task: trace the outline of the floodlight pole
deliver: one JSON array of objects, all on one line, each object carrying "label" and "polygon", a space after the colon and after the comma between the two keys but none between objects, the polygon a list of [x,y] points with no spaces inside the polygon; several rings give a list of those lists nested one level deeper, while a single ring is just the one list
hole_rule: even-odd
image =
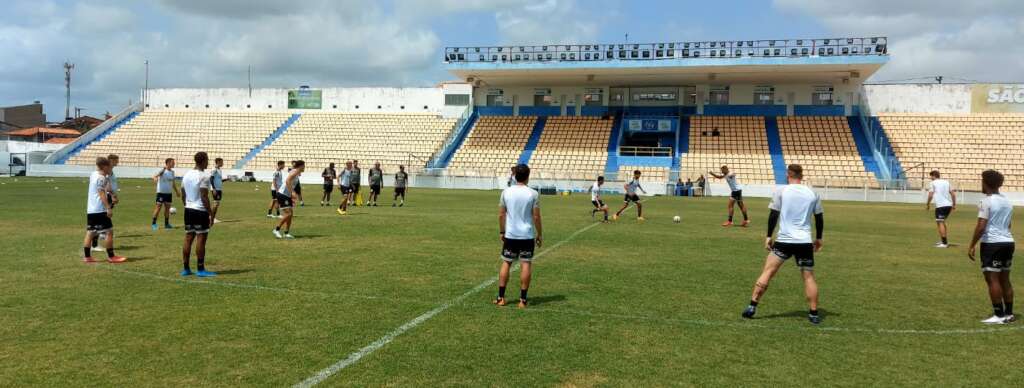
[{"label": "floodlight pole", "polygon": [[65,73],[66,100],[65,119],[71,119],[70,113],[71,87],[71,75],[72,71],[76,66],[72,63],[66,61],[63,66]]}]

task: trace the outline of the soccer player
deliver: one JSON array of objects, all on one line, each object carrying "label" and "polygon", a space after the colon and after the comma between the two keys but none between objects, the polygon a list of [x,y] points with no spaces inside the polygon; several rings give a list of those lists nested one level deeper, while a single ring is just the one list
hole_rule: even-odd
[{"label": "soccer player", "polygon": [[405,172],[404,165],[399,165],[399,171],[395,175],[395,183],[393,201],[392,207],[396,207],[395,201],[401,196],[401,203],[396,206],[400,207],[404,206],[408,182],[408,174]]},{"label": "soccer player", "polygon": [[642,215],[642,205],[636,191],[639,190],[645,194],[647,193],[640,184],[639,180],[641,176],[641,171],[635,170],[633,173],[633,179],[624,185],[625,193],[624,203],[621,209],[618,210],[613,217],[613,219],[618,219],[622,212],[627,209],[631,202],[636,204],[637,209],[637,221],[645,221]]},{"label": "soccer player", "polygon": [[361,169],[358,160],[353,160],[351,171],[350,186],[351,184],[351,195],[350,195],[353,206],[359,206],[361,199],[359,191],[361,182]]},{"label": "soccer player", "polygon": [[494,302],[499,306],[506,306],[505,293],[513,261],[519,260],[521,264],[520,279],[520,293],[519,308],[526,308],[528,303],[528,291],[532,275],[532,261],[535,249],[542,246],[542,226],[538,192],[527,186],[531,169],[523,163],[514,168],[517,184],[502,191],[500,199],[499,222],[499,234],[503,244],[502,253],[502,260],[499,272],[499,283],[498,294]]},{"label": "soccer player", "polygon": [[[290,234],[290,229],[292,225],[293,213],[293,205],[295,197],[294,189],[304,171],[305,165],[304,161],[300,160],[292,161],[292,169],[285,179],[283,184],[276,193],[280,208],[285,215],[273,232],[274,236],[278,238],[292,239],[295,237]],[[284,234],[280,231],[284,226]]]},{"label": "soccer player", "polygon": [[215,158],[215,168],[210,173],[210,188],[212,191],[212,195],[213,201],[209,211],[214,223],[218,223],[221,221],[216,218],[222,198],[223,184],[223,178],[222,169],[224,162],[223,158]]},{"label": "soccer player", "polygon": [[351,185],[352,171],[352,162],[347,160],[345,168],[338,177],[339,187],[343,196],[337,212],[340,215],[347,215],[347,210],[349,203],[352,199],[352,189]]},{"label": "soccer player", "polygon": [[[802,184],[803,171],[800,165],[792,164],[787,167],[788,185],[777,188],[769,205],[770,210],[767,236],[764,243],[765,249],[770,251],[765,260],[763,270],[754,286],[750,303],[741,316],[750,319],[755,315],[757,307],[768,287],[769,283],[787,259],[795,256],[796,266],[800,269],[804,282],[805,295],[809,306],[808,320],[815,325],[820,324],[822,318],[818,312],[818,289],[813,270],[814,266],[814,253],[821,250],[824,226],[822,205],[819,196],[807,186]],[[812,214],[814,219],[816,233],[813,241],[810,229]],[[778,234],[773,244],[772,237],[776,224],[780,225]]]},{"label": "soccer player", "polygon": [[330,206],[331,195],[333,191],[333,183],[337,177],[337,173],[335,169],[335,163],[331,162],[327,168],[325,168],[321,175],[324,181],[323,188],[323,193],[322,198],[320,202],[321,206]]},{"label": "soccer player", "polygon": [[112,171],[112,165],[108,158],[100,157],[96,161],[97,170],[91,173],[87,196],[87,228],[83,244],[83,262],[91,264],[96,262],[92,257],[92,251],[91,247],[93,239],[98,239],[100,234],[105,235],[105,246],[109,263],[122,263],[126,261],[125,257],[115,255],[113,248],[114,235],[112,222],[113,210],[109,197],[110,184],[109,177]]},{"label": "soccer player", "polygon": [[515,174],[516,168],[514,165],[510,170],[510,174],[507,179],[507,187],[511,187],[515,185],[516,183]]},{"label": "soccer player", "polygon": [[183,267],[180,276],[189,276],[193,274],[190,265],[190,260],[193,242],[195,242],[195,247],[197,262],[197,271],[195,275],[199,277],[211,277],[216,276],[215,272],[207,271],[205,267],[206,246],[210,228],[214,221],[214,215],[209,197],[212,189],[211,180],[211,175],[206,172],[209,160],[206,152],[197,152],[194,157],[195,167],[184,175],[182,182],[181,197],[185,207],[184,211],[185,235],[182,253]]},{"label": "soccer player", "polygon": [[[119,201],[118,194],[119,190],[119,186],[115,175],[113,169],[116,168],[119,163],[119,156],[115,154],[111,154],[106,157],[110,161],[111,167],[108,177],[108,182],[109,182],[107,194],[108,203],[110,204],[112,210]],[[98,251],[103,249],[99,247],[99,240],[106,240],[106,237],[104,233],[100,233],[98,238],[94,238],[92,241],[92,251]]]},{"label": "soccer player", "polygon": [[999,191],[1004,181],[1003,175],[993,169],[982,172],[982,189],[985,197],[978,206],[978,218],[968,253],[969,259],[974,262],[976,254],[976,245],[980,242],[980,251],[982,272],[988,287],[989,295],[994,313],[992,317],[981,321],[986,324],[1003,324],[1015,321],[1013,310],[1013,289],[1010,280],[1010,272],[1015,246],[1015,242],[1010,230],[1013,210],[1013,206]]},{"label": "soccer player", "polygon": [[152,213],[152,220],[151,227],[154,231],[158,229],[157,220],[161,206],[164,210],[164,225],[165,229],[171,229],[174,227],[169,223],[170,211],[173,201],[173,193],[179,192],[178,190],[173,169],[175,166],[175,161],[172,157],[165,159],[165,166],[152,177],[156,184],[156,204]]},{"label": "soccer player", "polygon": [[[277,199],[277,192],[283,182],[283,170],[285,167],[285,162],[282,160],[278,160],[276,170],[273,175],[270,192],[271,196],[271,200],[267,214],[267,218],[281,218],[281,213]],[[272,214],[276,209],[276,217]]]},{"label": "soccer player", "polygon": [[742,187],[738,184],[735,173],[730,171],[728,167],[724,165],[721,168],[721,174],[717,174],[713,172],[709,172],[710,175],[718,179],[725,179],[729,186],[731,191],[730,198],[728,204],[728,220],[721,225],[724,227],[729,227],[733,225],[734,205],[738,204],[745,220],[740,226],[747,227],[750,222],[748,216],[747,209],[743,201],[742,192]]},{"label": "soccer player", "polygon": [[947,229],[946,221],[950,214],[956,207],[956,194],[951,188],[950,182],[941,178],[939,170],[934,170],[930,172],[931,181],[929,185],[928,196],[926,203],[926,210],[929,210],[933,199],[935,203],[935,218],[940,238],[940,242],[936,243],[934,247],[941,248],[948,248]]},{"label": "soccer player", "polygon": [[369,172],[368,179],[371,190],[368,206],[377,207],[377,202],[383,181],[383,172],[380,167],[380,163],[376,162]]},{"label": "soccer player", "polygon": [[[302,194],[302,189],[301,182],[296,182],[294,189],[294,192],[297,199],[297,201],[300,207],[304,207],[304,200]],[[291,169],[289,169],[289,174],[291,171]]]},{"label": "soccer player", "polygon": [[602,200],[600,194],[601,187],[604,183],[604,176],[599,176],[594,184],[589,189],[593,206],[595,207],[592,211],[592,219],[596,212],[602,211],[604,214],[603,222],[608,222],[609,215],[608,214],[608,207]]}]

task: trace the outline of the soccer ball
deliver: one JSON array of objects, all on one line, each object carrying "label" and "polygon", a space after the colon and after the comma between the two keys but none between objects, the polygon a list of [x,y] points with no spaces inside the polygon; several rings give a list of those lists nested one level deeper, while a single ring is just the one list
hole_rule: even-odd
[{"label": "soccer ball", "polygon": [[177,209],[175,207],[171,207],[169,210],[170,214],[175,214],[177,213]]},{"label": "soccer ball", "polygon": [[681,217],[679,216],[674,216],[673,218],[673,222],[676,223],[680,223],[681,221]]}]

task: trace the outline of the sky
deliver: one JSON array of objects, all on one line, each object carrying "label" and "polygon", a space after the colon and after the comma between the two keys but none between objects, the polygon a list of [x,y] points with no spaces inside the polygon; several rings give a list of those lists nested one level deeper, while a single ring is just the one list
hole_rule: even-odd
[{"label": "sky", "polygon": [[0,17],[0,107],[43,101],[49,121],[59,120],[64,114],[64,61],[74,62],[72,104],[92,116],[118,112],[139,96],[145,80],[145,61],[150,61],[149,87],[247,87],[247,69],[252,65],[254,87],[341,86],[430,86],[452,78],[443,70],[442,53],[444,46],[573,43],[611,43],[640,42],[889,36],[891,61],[868,81],[876,82],[945,76],[947,81],[1024,82],[1024,3],[1019,0],[729,0],[707,1],[675,0],[554,0],[523,1],[501,0],[190,0],[5,0]]}]

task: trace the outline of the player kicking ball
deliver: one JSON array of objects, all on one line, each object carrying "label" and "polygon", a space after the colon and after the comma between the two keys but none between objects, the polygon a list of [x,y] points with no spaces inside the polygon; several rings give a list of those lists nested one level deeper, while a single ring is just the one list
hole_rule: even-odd
[{"label": "player kicking ball", "polygon": [[721,225],[724,227],[729,227],[733,225],[734,206],[738,204],[743,216],[744,220],[741,226],[746,228],[750,222],[748,216],[747,209],[743,201],[742,192],[742,188],[737,181],[736,174],[730,171],[728,167],[724,165],[720,168],[721,174],[717,174],[709,171],[709,174],[717,179],[725,179],[730,188],[731,192],[727,207],[728,209],[728,220]]},{"label": "player kicking ball", "polygon": [[[767,236],[765,240],[765,249],[771,252],[766,258],[763,270],[755,284],[750,303],[741,316],[750,319],[754,317],[758,305],[768,288],[769,283],[786,260],[795,256],[796,265],[800,269],[804,282],[805,295],[809,306],[808,320],[813,324],[820,324],[821,318],[818,312],[818,288],[814,275],[814,253],[821,250],[824,226],[821,200],[815,192],[807,186],[802,184],[802,168],[799,164],[788,165],[787,174],[789,184],[776,190],[769,206],[770,211]],[[810,228],[812,214],[815,222],[816,236],[812,241]],[[780,225],[774,244],[772,238],[776,224]]]},{"label": "player kicking ball", "polygon": [[600,190],[604,183],[604,176],[599,176],[594,184],[589,189],[591,196],[592,203],[594,207],[592,210],[592,219],[597,212],[603,212],[604,217],[602,222],[608,222],[609,218],[608,207],[601,198]]},{"label": "player kicking ball", "polygon": [[630,203],[635,203],[637,210],[637,220],[641,222],[645,220],[642,211],[642,204],[639,197],[636,192],[638,190],[646,194],[647,194],[640,184],[639,180],[641,176],[641,171],[635,170],[633,173],[633,179],[624,185],[625,193],[624,203],[621,209],[618,210],[613,217],[613,219],[617,220],[621,214],[629,207]]},{"label": "player kicking ball", "polygon": [[[293,205],[295,201],[296,194],[294,190],[299,181],[300,176],[304,172],[305,164],[302,160],[292,161],[292,169],[284,180],[283,184],[276,193],[279,206],[284,216],[273,232],[274,236],[279,239],[295,239],[290,233],[293,217]],[[284,232],[282,235],[282,228],[284,228]]]},{"label": "player kicking ball", "polygon": [[114,237],[112,221],[113,208],[108,195],[110,188],[110,182],[109,177],[112,171],[112,165],[109,159],[104,157],[99,157],[96,161],[97,170],[90,175],[87,198],[87,228],[83,244],[84,255],[82,259],[84,263],[91,264],[97,262],[92,257],[91,245],[94,239],[98,239],[101,234],[106,236],[104,243],[109,263],[122,263],[126,261],[125,257],[115,255],[113,248]]},{"label": "player kicking ball", "polygon": [[209,160],[206,152],[197,152],[194,157],[195,167],[184,175],[182,182],[181,197],[185,207],[184,219],[185,227],[184,243],[182,252],[183,268],[179,275],[184,276],[193,275],[190,265],[192,246],[194,241],[197,261],[197,270],[194,274],[199,277],[211,277],[216,276],[215,272],[207,271],[205,266],[206,246],[211,226],[214,222],[214,214],[211,207],[210,194],[212,188],[211,175],[206,172]]},{"label": "player kicking ball", "polygon": [[931,181],[929,185],[928,195],[926,203],[926,210],[929,210],[933,199],[935,204],[935,218],[940,239],[935,245],[936,248],[948,248],[947,229],[947,219],[955,208],[957,199],[955,193],[952,189],[949,181],[942,179],[938,170],[934,170],[930,172]]},{"label": "player kicking ball", "polygon": [[498,294],[493,303],[499,306],[506,306],[505,293],[513,261],[519,260],[521,264],[520,277],[520,293],[519,308],[526,308],[528,304],[528,292],[532,275],[532,263],[535,249],[542,246],[542,226],[538,192],[528,187],[530,169],[526,164],[521,164],[515,167],[516,184],[503,190],[500,199],[499,222],[499,234],[503,244],[499,274],[499,283]]},{"label": "player kicking ball", "polygon": [[985,197],[978,206],[978,218],[968,253],[969,259],[974,262],[976,254],[976,245],[980,242],[980,251],[982,272],[986,282],[993,310],[993,316],[981,322],[987,324],[1003,324],[1015,321],[1013,310],[1013,289],[1010,280],[1010,273],[1015,247],[1015,243],[1010,230],[1013,210],[1013,206],[999,191],[1004,181],[1003,175],[993,169],[982,172],[982,189]]}]

